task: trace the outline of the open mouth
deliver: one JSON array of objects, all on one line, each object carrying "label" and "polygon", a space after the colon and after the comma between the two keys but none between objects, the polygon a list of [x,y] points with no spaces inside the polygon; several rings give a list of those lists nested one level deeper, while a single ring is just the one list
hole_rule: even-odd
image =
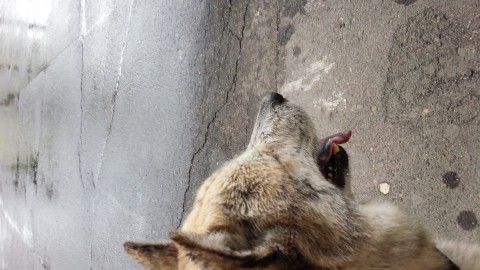
[{"label": "open mouth", "polygon": [[345,187],[345,175],[348,169],[348,156],[345,150],[339,145],[348,142],[352,134],[351,130],[348,130],[320,139],[317,145],[316,154],[315,152],[316,162],[320,171],[328,181],[340,188]]}]

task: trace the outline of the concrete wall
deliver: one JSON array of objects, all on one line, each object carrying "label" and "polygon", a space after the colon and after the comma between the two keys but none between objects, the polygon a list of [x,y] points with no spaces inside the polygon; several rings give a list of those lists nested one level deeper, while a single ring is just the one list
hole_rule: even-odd
[{"label": "concrete wall", "polygon": [[[17,57],[3,58],[18,67],[8,75],[12,78],[0,92],[5,104],[0,106],[1,122],[0,174],[1,178],[1,222],[0,269],[128,269],[137,265],[123,253],[122,243],[128,239],[157,240],[166,238],[167,232],[178,227],[182,214],[184,193],[187,186],[194,136],[201,126],[193,112],[197,105],[196,95],[202,87],[205,3],[185,1],[82,1],[43,1],[49,15],[45,21],[35,23],[35,18],[23,18],[22,10],[14,10],[19,3],[9,3],[12,17],[19,21],[4,24],[5,47],[4,56],[18,49]],[[21,41],[16,37],[18,29],[25,32]],[[36,28],[27,27],[29,23],[37,24]]]}]

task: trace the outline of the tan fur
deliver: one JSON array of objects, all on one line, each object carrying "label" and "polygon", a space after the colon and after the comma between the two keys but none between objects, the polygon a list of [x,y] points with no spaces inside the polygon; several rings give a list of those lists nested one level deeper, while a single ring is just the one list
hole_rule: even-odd
[{"label": "tan fur", "polygon": [[462,243],[453,241],[447,241],[443,240],[438,243],[437,247],[447,256],[463,270],[480,270],[480,246],[477,244]]},{"label": "tan fur", "polygon": [[148,269],[355,269],[449,269],[446,257],[437,250],[423,227],[402,213],[395,207],[387,203],[375,202],[359,205],[346,193],[324,179],[315,162],[314,155],[317,139],[311,120],[301,108],[289,101],[279,102],[272,100],[272,95],[268,95],[262,102],[249,145],[244,153],[224,165],[207,179],[198,191],[193,208],[179,231],[171,234],[173,242],[164,244],[145,244],[125,243],[125,250]]},{"label": "tan fur", "polygon": [[159,243],[138,243],[128,242],[124,244],[124,248],[128,254],[133,257],[147,269],[158,269],[173,270],[178,269],[177,258],[178,254],[178,250],[176,246],[172,243],[165,244]]}]

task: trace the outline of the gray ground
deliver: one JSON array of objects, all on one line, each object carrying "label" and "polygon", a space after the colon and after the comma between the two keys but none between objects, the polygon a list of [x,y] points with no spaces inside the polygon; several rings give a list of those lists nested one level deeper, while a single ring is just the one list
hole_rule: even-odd
[{"label": "gray ground", "polygon": [[[314,119],[320,136],[348,129],[353,131],[353,138],[345,147],[351,156],[352,188],[359,200],[374,198],[392,201],[425,223],[435,237],[480,242],[480,232],[476,215],[480,215],[480,116],[480,3],[476,0],[292,1],[157,1],[153,3],[138,1],[35,1],[49,8],[45,21],[20,20],[15,7],[23,1],[6,1],[0,24],[0,203],[0,269],[129,269],[138,267],[123,251],[121,245],[126,240],[155,241],[166,239],[167,233],[177,227],[191,206],[193,195],[203,179],[224,162],[242,150],[248,139],[260,98],[267,92],[276,90],[305,107]],[[378,190],[382,182],[391,186],[387,195]]]}]

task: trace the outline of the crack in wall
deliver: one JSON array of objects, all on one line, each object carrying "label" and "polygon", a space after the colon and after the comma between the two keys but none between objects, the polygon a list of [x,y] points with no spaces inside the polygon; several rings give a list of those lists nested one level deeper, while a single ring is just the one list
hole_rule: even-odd
[{"label": "crack in wall", "polygon": [[80,25],[80,37],[79,37],[81,49],[81,57],[80,80],[80,116],[79,123],[80,121],[79,140],[77,145],[78,159],[78,164],[79,176],[83,189],[85,189],[85,184],[83,179],[81,154],[83,151],[83,113],[84,93],[83,89],[84,67],[84,42],[86,34],[86,19],[85,0],[80,0],[80,10],[81,18]]},{"label": "crack in wall", "polygon": [[[246,23],[246,17],[248,12],[248,8],[251,0],[247,1],[247,2],[243,16],[243,24],[240,33],[240,37],[233,32],[228,25],[229,19],[224,25],[222,33],[224,33],[225,28],[228,28],[228,32],[237,39],[239,43],[239,47],[238,56],[235,62],[234,74],[231,85],[227,90],[225,95],[225,99],[222,105],[215,111],[213,116],[207,125],[202,145],[194,152],[190,161],[190,165],[188,175],[187,187],[186,187],[183,198],[182,211],[181,215],[177,229],[179,229],[182,224],[185,215],[187,196],[191,186],[191,179],[193,167],[195,161],[198,155],[204,148],[208,140],[209,135],[211,126],[215,121],[219,112],[225,108],[228,103],[230,93],[235,90],[237,85],[238,71],[238,67],[241,56],[242,50],[242,45]],[[228,17],[230,17],[231,9],[231,0],[229,3]]]},{"label": "crack in wall", "polygon": [[[45,104],[45,85],[42,86],[42,91],[40,115],[40,128],[38,142],[37,158],[36,159],[38,163],[37,164],[37,175],[35,176],[35,180],[38,175],[38,171],[40,170],[40,164],[42,164],[38,161],[40,160],[41,146],[43,141],[44,135],[45,110],[44,112]],[[35,184],[35,192],[37,192],[37,184]],[[38,183],[37,179],[36,182]]]},{"label": "crack in wall", "polygon": [[83,180],[82,167],[81,153],[83,152],[83,120],[83,105],[84,101],[83,92],[83,85],[84,63],[84,45],[82,41],[81,48],[81,68],[80,89],[80,121],[79,140],[77,145],[78,159],[78,163],[79,175],[80,179],[83,189],[85,189],[85,185]]},{"label": "crack in wall", "polygon": [[105,150],[111,135],[116,109],[116,103],[120,84],[120,80],[122,75],[123,62],[123,58],[127,43],[130,28],[132,12],[136,0],[132,0],[129,7],[129,12],[127,18],[127,24],[126,29],[124,34],[125,36],[122,45],[121,49],[119,62],[117,68],[117,76],[115,86],[112,94],[109,124],[106,137],[102,147],[100,161],[97,167],[96,179],[93,176],[92,180],[94,187],[98,182],[100,177],[100,173],[103,165]]},{"label": "crack in wall", "polygon": [[[131,19],[135,2],[135,0],[131,0],[130,4],[127,18],[127,22],[122,45],[120,53],[120,56],[117,68],[117,75],[114,88],[112,95],[111,101],[110,116],[106,137],[101,149],[100,160],[97,167],[96,175],[92,175],[92,182],[93,188],[95,188],[100,178],[100,174],[102,169],[106,147],[111,136],[112,130],[116,109],[116,105],[118,93],[120,85],[120,81],[122,74],[123,62],[123,58],[127,44],[131,23]],[[94,216],[95,196],[92,201],[92,205],[93,205],[91,213],[90,226],[91,235],[93,235],[93,220]],[[93,245],[91,240],[90,243],[90,270],[93,270]],[[99,19],[92,27],[92,29],[98,25],[97,23],[103,20],[108,16],[104,16]],[[90,33],[87,31],[86,35]]]}]

